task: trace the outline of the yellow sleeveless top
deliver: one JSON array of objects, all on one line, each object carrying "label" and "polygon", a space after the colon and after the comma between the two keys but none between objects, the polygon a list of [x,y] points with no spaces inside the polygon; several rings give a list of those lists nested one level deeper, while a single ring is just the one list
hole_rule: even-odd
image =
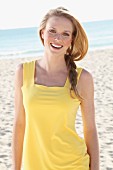
[{"label": "yellow sleeveless top", "polygon": [[[69,87],[70,85],[68,77],[63,87],[54,86],[52,87],[36,84],[34,82],[35,60],[30,62],[23,63],[23,84],[22,88],[23,98],[23,102],[25,110],[26,118],[26,124],[24,141],[23,148],[23,170],[89,170],[89,156],[87,152],[87,148],[85,142],[86,141],[77,135],[75,128],[75,121],[76,115],[80,102],[77,98],[73,99],[70,95]],[[77,68],[78,72],[78,79],[79,79],[82,68]]]}]

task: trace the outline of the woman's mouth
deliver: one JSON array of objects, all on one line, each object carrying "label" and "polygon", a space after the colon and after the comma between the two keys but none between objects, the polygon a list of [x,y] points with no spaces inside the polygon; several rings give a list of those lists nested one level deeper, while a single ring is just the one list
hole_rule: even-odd
[{"label": "woman's mouth", "polygon": [[61,45],[58,45],[51,43],[50,44],[51,46],[56,49],[60,49],[64,46]]}]

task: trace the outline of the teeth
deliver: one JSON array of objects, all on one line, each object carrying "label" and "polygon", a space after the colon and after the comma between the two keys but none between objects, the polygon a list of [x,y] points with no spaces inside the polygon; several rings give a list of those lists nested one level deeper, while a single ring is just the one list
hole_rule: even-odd
[{"label": "teeth", "polygon": [[62,46],[54,44],[50,44],[54,47],[57,48],[61,48]]}]

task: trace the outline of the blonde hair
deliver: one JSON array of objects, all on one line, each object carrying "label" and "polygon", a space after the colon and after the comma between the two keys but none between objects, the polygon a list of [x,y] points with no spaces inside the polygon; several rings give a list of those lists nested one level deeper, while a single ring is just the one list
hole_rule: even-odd
[{"label": "blonde hair", "polygon": [[65,57],[66,66],[67,66],[69,80],[71,85],[70,90],[71,93],[71,90],[74,90],[76,96],[80,96],[78,95],[77,86],[77,71],[75,61],[79,61],[80,60],[84,57],[87,52],[88,48],[88,40],[85,32],[83,28],[79,22],[68,10],[63,7],[59,7],[55,9],[51,9],[44,17],[41,23],[40,24],[39,31],[39,35],[43,44],[44,44],[44,41],[41,36],[41,32],[46,26],[46,24],[49,18],[53,16],[62,16],[68,19],[72,22],[74,29],[73,33],[72,37],[73,36],[72,40],[71,47],[67,49],[67,52],[64,57]]}]

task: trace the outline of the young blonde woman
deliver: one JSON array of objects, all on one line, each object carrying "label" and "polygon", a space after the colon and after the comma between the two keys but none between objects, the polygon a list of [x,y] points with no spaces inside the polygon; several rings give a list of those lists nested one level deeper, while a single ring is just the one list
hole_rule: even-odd
[{"label": "young blonde woman", "polygon": [[[87,37],[81,25],[75,17],[70,14],[68,10],[62,7],[51,10],[45,15],[40,25],[39,34],[44,47],[44,56],[34,61],[23,63],[19,65],[16,72],[15,85],[15,114],[13,136],[13,141],[12,145],[13,149],[13,170],[20,170],[22,162],[23,160],[23,170],[90,170],[99,170],[99,150],[97,133],[95,120],[94,97],[93,79],[91,74],[83,68],[78,68],[76,65],[76,61],[81,60],[87,52],[88,48],[88,42]],[[81,108],[83,123],[84,135],[84,139],[77,134],[75,128],[75,124],[76,114],[79,107]]]}]

